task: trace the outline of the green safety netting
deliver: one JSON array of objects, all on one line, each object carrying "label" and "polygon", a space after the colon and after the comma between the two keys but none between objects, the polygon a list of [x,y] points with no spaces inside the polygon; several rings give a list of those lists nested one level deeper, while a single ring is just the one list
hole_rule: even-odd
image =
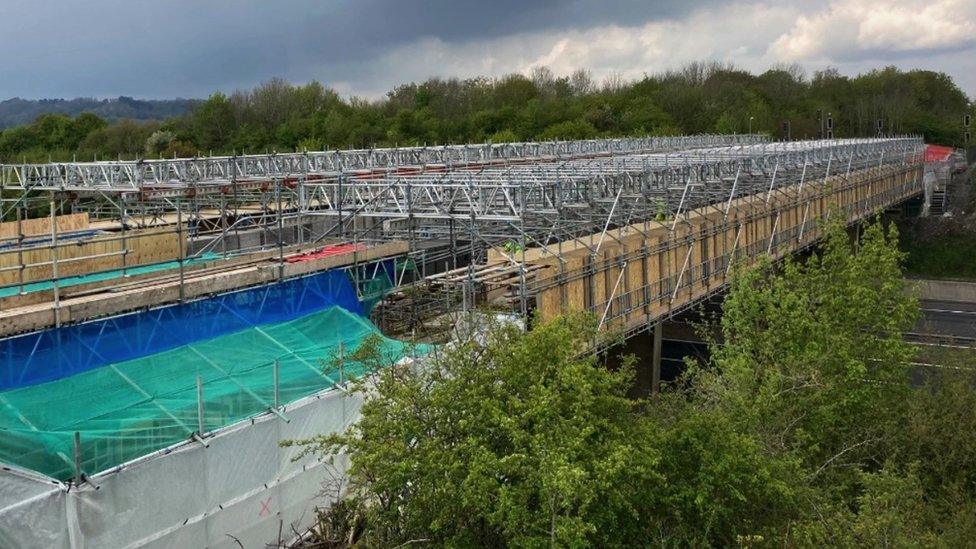
[{"label": "green safety netting", "polygon": [[[391,363],[406,354],[426,351],[382,336],[368,320],[335,306],[288,322],[266,324],[142,357],[112,364],[58,380],[0,393],[0,460],[63,480],[73,477],[74,432],[80,432],[82,470],[91,475],[187,439],[198,430],[197,376],[202,377],[205,433],[267,410],[274,404],[274,363],[279,362],[278,402],[287,403],[334,385],[340,376],[334,357],[352,352],[370,335],[377,334],[384,357]],[[360,374],[362,366],[343,360],[343,377]]]},{"label": "green safety netting", "polygon": [[369,315],[375,307],[389,292],[394,286],[390,277],[385,272],[381,272],[372,278],[365,279],[360,284],[360,298],[363,308],[365,314]]}]

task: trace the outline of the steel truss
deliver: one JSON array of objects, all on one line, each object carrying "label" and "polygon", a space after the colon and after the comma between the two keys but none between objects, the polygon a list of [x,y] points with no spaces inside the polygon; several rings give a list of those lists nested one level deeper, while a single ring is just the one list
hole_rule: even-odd
[{"label": "steel truss", "polygon": [[[198,252],[227,248],[224,240],[237,230],[258,228],[268,233],[259,246],[282,249],[284,226],[318,226],[300,229],[299,244],[327,239],[358,242],[406,240],[423,265],[448,260],[447,265],[469,264],[473,286],[474,264],[485,261],[489,250],[522,250],[537,246],[558,257],[564,244],[587,248],[594,256],[614,228],[644,224],[675,230],[692,211],[704,207],[726,213],[734,201],[747,196],[759,209],[775,195],[799,196],[804,186],[863,171],[921,163],[924,144],[919,137],[773,142],[755,135],[720,136],[706,135],[534,143],[494,144],[312,152],[162,160],[0,165],[0,186],[4,191],[2,216],[7,220],[13,210],[40,198],[63,211],[89,211],[93,216],[118,220],[124,234],[125,227],[158,224],[217,236]],[[518,269],[522,313],[528,310],[527,300],[542,288],[527,283],[524,256],[509,251],[501,254]],[[683,270],[677,281],[669,281],[668,291],[682,284]]]},{"label": "steel truss", "polygon": [[[761,143],[768,141],[764,135],[700,135],[551,142],[459,145],[175,159],[0,165],[0,190],[6,190],[0,202],[0,219],[14,219],[15,209],[44,209],[52,198],[59,212],[88,212],[93,219],[117,220],[120,225],[130,227],[173,225],[180,216],[197,230],[219,233],[221,239],[245,226],[276,230],[282,221],[300,224],[315,215],[337,216],[339,222],[327,231],[308,235],[313,243],[329,236],[344,238],[351,214],[362,213],[363,219],[375,216],[368,209],[359,212],[357,205],[367,200],[368,189],[345,204],[345,189],[359,188],[346,182],[419,173],[443,178],[446,174],[479,172],[491,168],[542,163],[557,163],[630,154]],[[362,238],[385,240],[391,236],[378,234],[375,227]]]},{"label": "steel truss", "polygon": [[876,166],[906,164],[920,155],[921,141],[915,138],[893,138],[813,141],[743,145],[661,153],[641,153],[550,161],[431,174],[393,174],[309,183],[310,193],[323,208],[320,214],[337,216],[336,231],[346,235],[354,219],[379,219],[387,223],[360,224],[363,239],[376,234],[401,238],[471,238],[488,247],[506,239],[523,239],[534,245],[544,245],[646,220],[665,219],[675,225],[683,213],[707,205],[730,204],[735,198],[760,193],[770,195],[784,188]]},{"label": "steel truss", "polygon": [[767,138],[757,135],[698,135],[692,136],[631,138],[572,141],[537,142],[367,149],[173,159],[29,164],[0,164],[0,183],[6,188],[64,191],[140,192],[147,191],[163,192],[202,186],[221,186],[244,182],[257,183],[277,178],[297,181],[303,178],[337,177],[346,172],[361,174],[397,168],[423,168],[458,169],[516,162],[632,153],[642,151],[666,151],[764,142]]}]

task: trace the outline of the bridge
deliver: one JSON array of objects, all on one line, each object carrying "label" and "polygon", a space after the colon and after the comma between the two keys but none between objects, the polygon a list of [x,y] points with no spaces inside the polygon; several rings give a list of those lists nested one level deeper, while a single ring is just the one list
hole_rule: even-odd
[{"label": "bridge", "polygon": [[[922,192],[923,141],[914,137],[784,142],[748,135],[676,137],[312,152],[183,159],[0,165],[0,431],[0,485],[0,529],[40,546],[218,543],[226,528],[255,543],[284,524],[305,529],[329,474],[322,463],[278,442],[334,432],[357,420],[361,399],[346,396],[344,353],[377,330],[366,315],[395,336],[440,324],[429,319],[486,306],[528,319],[553,317],[567,311],[593,311],[602,328],[632,336],[653,334],[652,383],[659,376],[662,321],[723,290],[734,265],[788,255],[816,243],[831,215],[853,224]],[[382,339],[400,359],[410,359],[400,342]],[[24,516],[50,527],[24,531]],[[159,498],[179,503],[160,509]]]},{"label": "bridge", "polygon": [[[755,135],[705,136],[469,145],[173,159],[0,166],[4,219],[24,217],[7,235],[12,245],[0,250],[0,279],[19,286],[41,280],[51,287],[25,298],[23,290],[0,300],[0,335],[27,331],[221,291],[304,274],[316,269],[359,264],[402,254],[394,286],[414,285],[443,296],[438,309],[466,309],[489,303],[526,316],[536,311],[544,320],[565,311],[588,310],[599,316],[601,326],[633,334],[723,289],[733,263],[749,263],[764,254],[779,258],[816,243],[830,215],[839,215],[852,224],[922,192],[923,141],[914,137],[777,142]],[[147,297],[119,299],[119,288],[86,286],[81,305],[71,310],[73,291],[59,285],[59,278],[110,268],[128,270],[156,260],[171,260],[171,269],[137,277]],[[292,265],[286,257],[330,244],[350,244],[349,251],[320,264]],[[88,216],[84,229],[99,231],[97,236],[72,244],[59,222],[73,215]],[[40,245],[25,245],[24,224],[39,222]],[[402,301],[383,309],[390,317],[418,318],[402,309],[416,304]],[[38,220],[25,219],[40,206],[64,215]],[[200,260],[216,250],[224,261],[198,267]]]}]

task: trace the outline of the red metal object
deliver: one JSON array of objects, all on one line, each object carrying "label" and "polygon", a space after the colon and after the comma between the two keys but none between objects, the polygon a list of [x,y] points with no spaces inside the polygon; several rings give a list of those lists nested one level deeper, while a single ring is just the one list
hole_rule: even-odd
[{"label": "red metal object", "polygon": [[927,162],[943,162],[948,160],[955,150],[951,147],[932,145],[926,145],[924,161]]},{"label": "red metal object", "polygon": [[366,248],[364,244],[341,244],[337,245],[326,246],[320,249],[304,253],[291,256],[285,258],[285,262],[290,263],[295,263],[324,258],[326,257],[359,251],[364,251]]}]

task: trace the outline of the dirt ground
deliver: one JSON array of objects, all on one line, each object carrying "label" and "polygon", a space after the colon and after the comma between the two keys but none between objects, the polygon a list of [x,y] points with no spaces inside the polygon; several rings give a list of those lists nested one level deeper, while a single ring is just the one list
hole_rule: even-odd
[{"label": "dirt ground", "polygon": [[954,174],[948,189],[948,210],[951,216],[940,216],[907,220],[902,230],[910,230],[914,238],[921,242],[930,241],[941,238],[969,235],[976,237],[976,198],[973,191],[974,182],[972,168],[960,173]]}]

